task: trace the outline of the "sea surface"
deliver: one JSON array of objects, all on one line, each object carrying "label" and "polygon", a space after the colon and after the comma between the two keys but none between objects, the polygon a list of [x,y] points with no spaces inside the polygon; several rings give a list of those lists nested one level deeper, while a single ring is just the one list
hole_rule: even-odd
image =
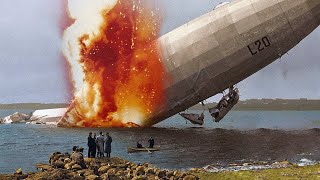
[{"label": "sea surface", "polygon": [[[22,168],[24,172],[29,171],[35,171],[35,163],[48,163],[48,157],[53,151],[70,152],[73,145],[85,147],[85,155],[87,155],[87,137],[89,132],[109,132],[113,139],[112,148],[112,156],[117,156],[138,163],[148,162],[157,167],[172,169],[186,169],[194,167],[203,167],[207,165],[219,163],[221,164],[240,163],[251,161],[281,161],[286,159],[293,162],[297,162],[302,159],[320,161],[320,111],[234,111],[229,114],[219,123],[214,123],[207,113],[204,126],[199,126],[188,123],[178,115],[172,117],[158,124],[152,128],[126,129],[68,129],[42,125],[11,124],[5,125],[0,125],[0,173],[13,173],[15,169]],[[138,140],[144,145],[147,146],[147,141],[150,136],[154,137],[157,146],[160,146],[160,151],[152,153],[139,153],[127,154],[127,146],[134,146]],[[17,111],[27,113],[34,110],[0,110],[0,118],[12,114]]]}]

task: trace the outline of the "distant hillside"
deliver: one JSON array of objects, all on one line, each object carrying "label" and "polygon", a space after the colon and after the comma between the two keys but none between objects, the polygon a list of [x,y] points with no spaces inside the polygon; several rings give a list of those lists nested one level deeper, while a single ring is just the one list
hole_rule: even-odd
[{"label": "distant hillside", "polygon": [[[233,109],[234,110],[320,110],[320,100],[298,99],[252,99],[248,100],[240,101],[239,102]],[[63,108],[68,107],[68,104],[52,104],[30,103],[19,103],[17,104],[0,104],[0,109],[35,109],[33,110],[42,109]],[[195,106],[188,109],[192,109],[197,110],[201,110],[204,108],[199,104]],[[206,108],[216,106],[217,103],[208,103],[210,104],[206,104]]]},{"label": "distant hillside", "polygon": [[46,109],[59,108],[63,108],[68,107],[68,104],[49,104],[33,103],[18,103],[16,104],[0,104],[0,109],[32,109],[36,110],[41,109]]},{"label": "distant hillside", "polygon": [[[239,103],[232,109],[235,110],[240,110],[238,111],[245,110],[320,110],[320,100],[299,99],[251,99],[249,100],[239,101]],[[189,109],[197,109],[199,110],[204,108],[199,104]],[[206,104],[206,108],[216,106],[217,103],[208,103],[210,104]]]}]

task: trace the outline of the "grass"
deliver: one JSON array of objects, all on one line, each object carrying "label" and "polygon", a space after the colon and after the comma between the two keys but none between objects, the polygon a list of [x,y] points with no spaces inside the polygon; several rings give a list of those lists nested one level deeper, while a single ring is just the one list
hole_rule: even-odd
[{"label": "grass", "polygon": [[193,173],[196,175],[202,180],[202,179],[207,180],[205,179],[211,180],[215,179],[222,180],[234,180],[232,179],[241,180],[255,179],[258,180],[295,180],[306,179],[311,180],[320,179],[320,165],[312,165],[314,166],[296,167],[292,166],[292,167],[280,169],[269,169],[265,170],[249,171],[229,172],[209,173],[205,172],[197,173]]}]

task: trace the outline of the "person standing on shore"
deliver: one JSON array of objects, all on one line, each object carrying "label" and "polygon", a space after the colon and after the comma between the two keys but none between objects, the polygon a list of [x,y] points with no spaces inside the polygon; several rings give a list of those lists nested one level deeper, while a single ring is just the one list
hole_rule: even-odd
[{"label": "person standing on shore", "polygon": [[92,151],[93,155],[93,158],[97,157],[96,156],[97,149],[96,138],[96,133],[94,133],[93,138],[95,143],[94,144],[93,153]]},{"label": "person standing on shore", "polygon": [[87,142],[88,148],[88,157],[90,158],[94,158],[95,156],[96,155],[92,152],[94,152],[96,148],[96,143],[93,137],[92,136],[92,132],[90,132],[88,138],[88,144]]},{"label": "person standing on shore", "polygon": [[104,157],[104,146],[105,140],[103,135],[101,131],[99,136],[98,134],[97,141],[96,139],[97,148],[98,152],[97,157]]},{"label": "person standing on shore", "polygon": [[111,148],[112,138],[107,131],[106,135],[105,144],[105,149],[106,157],[110,157],[111,152]]}]

